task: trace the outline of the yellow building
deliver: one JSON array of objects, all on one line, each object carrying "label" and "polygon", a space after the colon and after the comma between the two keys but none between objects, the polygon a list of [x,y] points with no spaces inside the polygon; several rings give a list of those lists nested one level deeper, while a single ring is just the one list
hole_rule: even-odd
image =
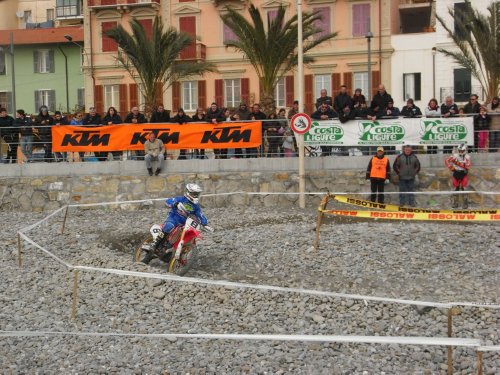
[{"label": "yellow building", "polygon": [[[164,90],[161,100],[167,108],[175,110],[182,106],[190,114],[199,106],[205,108],[214,100],[219,106],[235,107],[242,101],[252,104],[259,101],[259,82],[253,69],[241,54],[224,45],[224,40],[231,37],[231,32],[223,23],[219,16],[226,6],[245,12],[249,2],[237,0],[202,0],[198,1],[182,0],[85,0],[84,6],[86,93],[86,107],[94,103],[100,112],[104,112],[110,106],[115,106],[123,116],[133,105],[141,105],[141,96],[137,84],[116,62],[117,45],[104,35],[104,31],[119,24],[127,25],[131,17],[140,20],[146,28],[150,27],[155,15],[160,14],[167,24],[196,36],[196,44],[181,55],[180,60],[194,59],[207,60],[217,65],[218,72],[194,79],[174,83],[170,88]],[[367,31],[373,32],[371,57],[372,85],[375,89],[380,82],[390,87],[390,61],[392,50],[390,45],[391,27],[391,0],[304,0],[303,11],[319,11],[323,17],[320,27],[329,32],[338,31],[338,37],[309,52],[317,60],[304,69],[304,103],[307,111],[312,111],[315,100],[322,88],[328,89],[328,95],[335,95],[341,84],[346,85],[351,93],[359,86],[367,96],[368,86],[368,76]],[[291,72],[279,82],[276,88],[277,107],[290,107],[297,95],[297,74]],[[290,17],[297,12],[296,2],[276,0],[254,2],[266,18],[272,18],[280,5],[284,5]]]}]

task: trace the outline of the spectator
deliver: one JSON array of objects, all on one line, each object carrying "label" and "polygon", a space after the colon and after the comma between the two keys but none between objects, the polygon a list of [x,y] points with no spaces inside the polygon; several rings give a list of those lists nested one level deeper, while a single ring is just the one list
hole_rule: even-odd
[{"label": "spectator", "polygon": [[[379,146],[377,149],[376,155],[372,157],[368,165],[366,173],[366,179],[371,181],[371,201],[373,202],[384,203],[384,189],[386,180],[389,181],[391,169],[389,159],[385,156],[383,147]],[[378,199],[376,198],[378,193]]]},{"label": "spectator", "polygon": [[353,120],[356,116],[356,114],[354,110],[349,106],[346,105],[339,114],[339,119],[341,123],[345,123],[349,121],[349,120]]},{"label": "spectator", "polygon": [[[425,113],[426,117],[439,117],[441,116],[441,112],[437,99],[433,98],[429,101],[427,108],[426,106]],[[429,154],[436,154],[437,152],[437,146],[429,146],[428,145],[427,150]]]},{"label": "spectator", "polygon": [[394,106],[394,103],[392,97],[388,102],[387,106],[384,112],[384,116],[382,117],[387,117],[391,118],[398,117],[401,115],[399,108]]},{"label": "spectator", "polygon": [[[203,108],[199,107],[198,107],[195,114],[192,117],[192,121],[195,122],[205,122],[206,113],[205,112]],[[194,150],[195,154],[196,159],[206,159],[205,153],[205,149],[196,149]]]},{"label": "spectator", "polygon": [[454,102],[452,97],[448,95],[445,99],[445,103],[442,104],[440,109],[442,117],[446,117],[445,118],[458,116],[458,108],[456,104]]},{"label": "spectator", "polygon": [[324,102],[329,108],[333,108],[333,102],[332,97],[328,96],[327,94],[327,90],[325,89],[321,89],[320,92],[320,97],[316,99],[315,108],[318,109]]},{"label": "spectator", "polygon": [[32,148],[34,132],[32,125],[31,119],[25,115],[25,111],[22,109],[18,109],[16,113],[16,118],[14,121],[15,126],[19,129],[20,137],[20,144],[21,150],[26,159],[29,164],[33,161],[32,154]]},{"label": "spectator", "polygon": [[[267,117],[264,112],[263,113],[260,109],[260,104],[256,103],[252,106],[252,110],[249,115],[249,120],[258,121],[262,121],[266,119]],[[247,148],[246,151],[246,157],[248,158],[257,157],[258,149],[259,148]],[[264,122],[263,125],[264,127]]]},{"label": "spectator", "polygon": [[[69,122],[66,117],[62,116],[61,112],[59,111],[55,111],[54,116],[54,125],[56,126],[60,126],[69,125]],[[55,158],[57,162],[67,161],[67,153],[65,152],[55,152]]]},{"label": "spectator", "polygon": [[38,131],[39,138],[41,143],[44,150],[44,156],[43,160],[46,162],[53,162],[52,147],[52,136],[51,129],[54,124],[54,120],[49,114],[48,107],[42,104],[38,115],[35,119],[35,126]]},{"label": "spectator", "polygon": [[135,107],[132,107],[130,113],[125,117],[124,122],[125,123],[138,124],[147,123],[147,120],[143,114],[139,112],[139,110],[137,106],[133,106]]},{"label": "spectator", "polygon": [[[102,121],[103,125],[113,125],[122,124],[123,122],[120,116],[115,107],[109,107]],[[121,160],[122,151],[111,151],[112,156],[113,160],[118,159],[116,160]]]},{"label": "spectator", "polygon": [[[81,113],[75,113],[73,117],[70,122],[70,125],[83,126],[83,114]],[[85,153],[83,152],[78,152],[79,158],[80,161],[84,161],[84,157]]]},{"label": "spectator", "polygon": [[295,156],[295,142],[293,133],[291,129],[287,126],[283,133],[284,140],[282,146],[284,154],[284,157],[291,157]]},{"label": "spectator", "polygon": [[[328,105],[325,101],[311,116],[312,119],[319,120],[327,120],[329,119],[338,117],[338,114],[330,107]],[[321,156],[330,156],[332,153],[332,146],[328,146],[325,145],[321,146]]]},{"label": "spectator", "polygon": [[250,114],[250,111],[247,106],[245,102],[241,102],[238,108],[231,117],[231,121],[245,121],[249,118]]},{"label": "spectator", "polygon": [[[15,146],[13,144],[13,135],[14,119],[8,115],[6,108],[0,108],[0,138],[3,138],[5,142],[9,145],[9,150],[7,154],[7,162],[12,158],[14,164],[16,161],[18,156],[12,157],[11,153],[12,147],[16,147],[16,156],[17,154],[17,142]],[[2,162],[3,154],[2,150],[0,148],[0,162]]]},{"label": "spectator", "polygon": [[352,100],[348,93],[347,92],[347,87],[343,84],[340,88],[340,92],[336,97],[335,95],[334,104],[334,109],[337,113],[341,113],[344,109],[346,107],[352,108]]},{"label": "spectator", "polygon": [[393,168],[395,172],[399,177],[399,190],[400,192],[399,197],[400,205],[403,206],[407,204],[412,207],[415,207],[415,198],[413,193],[415,190],[415,178],[420,170],[420,163],[415,153],[413,153],[412,146],[407,144],[403,148],[403,153],[397,156],[393,164]]},{"label": "spectator", "polygon": [[283,155],[283,147],[282,145],[284,140],[283,135],[288,125],[288,122],[286,121],[287,117],[287,113],[285,108],[281,108],[278,112],[278,119],[280,119],[280,126],[278,130],[279,140],[279,156],[282,157]]},{"label": "spectator", "polygon": [[[103,122],[101,115],[96,112],[95,107],[90,107],[89,109],[89,113],[83,116],[83,124],[84,126],[95,127],[101,126]],[[103,161],[107,160],[108,152],[101,152],[95,151],[94,154],[98,161]],[[80,158],[82,159],[83,154],[80,154]]]},{"label": "spectator", "polygon": [[[459,112],[458,106],[455,104],[453,99],[450,95],[445,98],[445,102],[441,105],[441,116],[445,118],[454,117],[458,116]],[[453,146],[451,146],[445,145],[443,149],[444,154],[445,153],[451,153],[453,148]]]},{"label": "spectator", "polygon": [[296,114],[299,113],[299,103],[296,99],[293,103],[292,108],[288,111],[287,118],[290,119]]},{"label": "spectator", "polygon": [[[147,123],[147,120],[143,114],[139,112],[139,110],[137,106],[133,106],[135,107],[132,107],[130,113],[125,117],[124,122],[124,123],[137,124]],[[138,160],[143,158],[144,156],[144,151],[142,150],[138,150],[134,152],[136,153],[134,158]]]},{"label": "spectator", "polygon": [[472,114],[476,115],[479,114],[480,108],[481,107],[478,101],[478,95],[474,94],[471,94],[468,102],[464,107],[464,113],[467,114]]},{"label": "spectator", "polygon": [[[281,136],[279,132],[281,121],[268,121],[265,123],[266,133],[266,137],[268,142],[268,146],[267,157],[278,157],[279,155],[278,149],[281,142]],[[271,113],[268,117],[268,120],[277,120],[279,116],[275,113]]]},{"label": "spectator", "polygon": [[166,123],[170,122],[170,116],[169,111],[165,110],[164,106],[163,104],[159,104],[156,109],[152,114],[150,121],[150,123]]},{"label": "spectator", "polygon": [[417,117],[421,117],[422,113],[419,107],[415,106],[414,103],[413,98],[412,100],[411,98],[407,100],[407,104],[403,107],[401,111],[401,115],[404,117],[411,117],[409,118]]},{"label": "spectator", "polygon": [[163,142],[159,139],[156,138],[156,134],[154,132],[150,132],[148,139],[144,144],[145,160],[147,169],[150,176],[153,176],[152,161],[158,161],[158,166],[154,174],[159,175],[163,167],[164,155],[165,148]]},{"label": "spectator", "polygon": [[363,95],[362,94],[362,90],[358,88],[358,89],[355,90],[355,93],[352,99],[355,117],[362,118],[367,118],[368,112],[368,110],[365,96]]},{"label": "spectator", "polygon": [[[225,120],[224,114],[222,109],[218,107],[216,103],[214,102],[213,102],[210,107],[207,111],[205,118],[206,121],[215,125]],[[227,149],[214,149],[215,158],[218,159],[223,159],[227,157]]]},{"label": "spectator", "polygon": [[500,147],[500,114],[499,97],[497,96],[492,99],[492,102],[488,104],[486,108],[488,113],[491,118],[490,129],[490,137],[489,148],[491,152],[497,152]]},{"label": "spectator", "polygon": [[491,118],[487,113],[487,107],[481,106],[479,110],[479,114],[474,116],[474,146],[478,152],[488,152],[488,142]]},{"label": "spectator", "polygon": [[383,84],[379,84],[377,93],[374,96],[371,103],[369,113],[372,117],[374,116],[378,117],[385,112],[385,109],[387,108],[388,102],[393,99],[390,94],[386,92],[385,86]]},{"label": "spectator", "polygon": [[[186,124],[190,122],[191,118],[184,112],[183,108],[179,108],[177,113],[171,120],[172,123],[176,123],[180,125]],[[181,149],[179,155],[177,159],[180,160],[186,160],[186,149]]]}]

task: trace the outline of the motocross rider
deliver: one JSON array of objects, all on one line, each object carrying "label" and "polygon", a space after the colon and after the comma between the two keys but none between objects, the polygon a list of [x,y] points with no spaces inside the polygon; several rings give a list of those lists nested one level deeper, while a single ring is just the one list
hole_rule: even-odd
[{"label": "motocross rider", "polygon": [[[468,185],[468,172],[471,166],[471,160],[470,156],[467,152],[467,146],[464,144],[460,144],[457,149],[458,153],[456,153],[449,157],[445,160],[445,164],[450,171],[452,171],[452,183],[455,188],[455,191],[463,191]],[[460,195],[454,193],[452,204],[452,208],[458,208]],[[463,197],[463,209],[468,208],[468,200],[466,194]]]},{"label": "motocross rider", "polygon": [[185,188],[185,192],[183,196],[179,196],[167,199],[165,202],[170,211],[162,227],[162,231],[155,239],[151,246],[151,251],[148,252],[142,261],[143,263],[148,264],[155,256],[154,254],[164,240],[167,239],[172,229],[180,225],[184,225],[188,216],[195,216],[202,225],[206,226],[209,222],[202,212],[201,208],[199,205],[199,198],[202,192],[202,188],[198,184],[192,183],[188,183]]}]

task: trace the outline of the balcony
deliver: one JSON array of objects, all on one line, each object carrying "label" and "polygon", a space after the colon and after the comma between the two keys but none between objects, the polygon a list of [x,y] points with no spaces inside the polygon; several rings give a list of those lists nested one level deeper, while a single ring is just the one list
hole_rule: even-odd
[{"label": "balcony", "polygon": [[200,43],[195,43],[197,44],[192,44],[182,51],[179,56],[179,60],[205,60],[206,58],[206,47],[204,44]]},{"label": "balcony", "polygon": [[159,8],[160,4],[160,0],[88,0],[88,6],[93,9],[106,8],[114,8],[127,9],[133,7],[148,7]]},{"label": "balcony", "polygon": [[401,33],[405,34],[408,33],[413,33],[430,32],[435,31],[432,25],[435,12],[434,2],[427,0],[400,0],[399,6],[400,20],[400,25]]}]

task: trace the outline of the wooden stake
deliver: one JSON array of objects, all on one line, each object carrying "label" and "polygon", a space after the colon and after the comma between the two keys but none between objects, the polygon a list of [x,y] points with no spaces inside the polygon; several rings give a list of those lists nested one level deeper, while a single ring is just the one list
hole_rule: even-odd
[{"label": "wooden stake", "polygon": [[77,300],[78,280],[78,273],[79,271],[80,270],[76,269],[72,271],[74,276],[73,283],[72,302],[71,320],[75,320],[76,319],[77,311]]},{"label": "wooden stake", "polygon": [[314,245],[315,250],[319,250],[320,240],[320,227],[321,227],[324,214],[323,210],[325,210],[327,204],[329,199],[329,193],[327,193],[327,194],[322,200],[320,204],[320,206],[318,210],[317,222],[316,231],[316,239]]},{"label": "wooden stake", "polygon": [[69,207],[67,204],[64,217],[61,230],[61,234],[63,234],[64,233],[65,225],[67,217]]},{"label": "wooden stake", "polygon": [[[447,360],[448,368],[447,374],[449,375],[453,375],[453,350],[452,346],[448,346],[448,356]],[[448,308],[448,337],[452,338],[452,321],[453,313],[452,308]]]},{"label": "wooden stake", "polygon": [[477,373],[478,375],[482,375],[483,374],[482,367],[482,361],[483,353],[481,351],[477,351]]},{"label": "wooden stake", "polygon": [[18,251],[18,265],[21,269],[22,267],[22,245],[21,236],[19,232],[17,233]]}]

